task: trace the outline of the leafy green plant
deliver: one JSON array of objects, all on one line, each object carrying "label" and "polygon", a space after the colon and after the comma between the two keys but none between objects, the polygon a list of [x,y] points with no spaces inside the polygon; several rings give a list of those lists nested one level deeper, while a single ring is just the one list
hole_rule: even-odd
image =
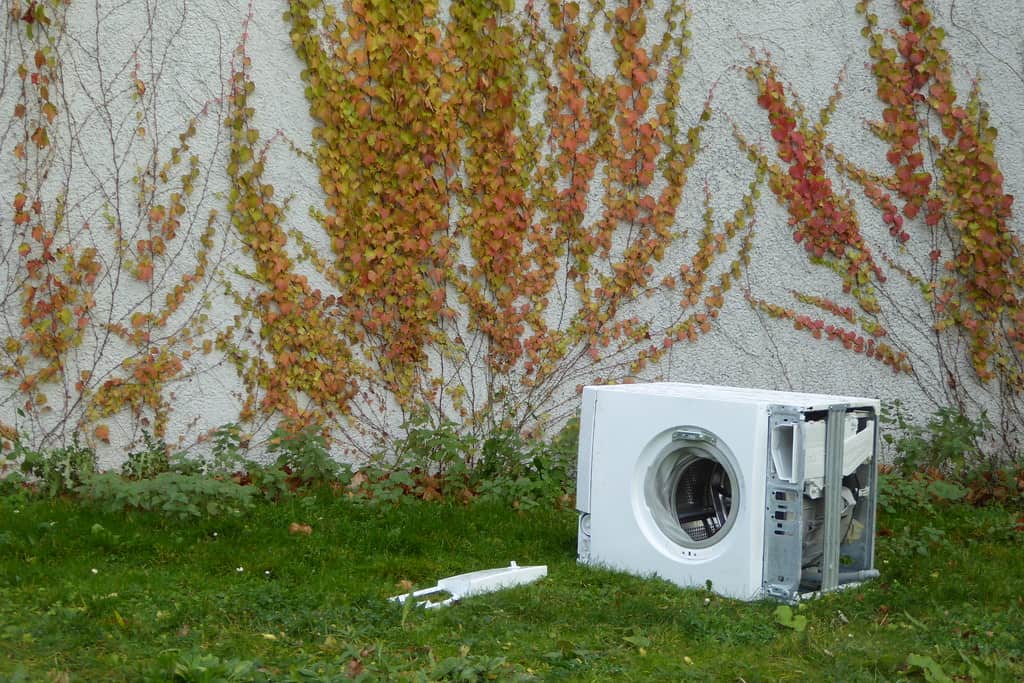
[{"label": "leafy green plant", "polygon": [[355,495],[377,502],[397,502],[404,498],[421,498],[428,501],[451,499],[467,502],[475,499],[500,502],[521,509],[566,502],[573,485],[579,425],[573,420],[549,442],[529,441],[514,429],[498,429],[482,439],[474,435],[460,433],[456,424],[447,420],[434,428],[423,416],[406,425],[406,436],[395,444],[393,461],[388,466],[377,462],[363,467],[345,482]]},{"label": "leafy green plant", "polygon": [[483,440],[480,451],[480,456],[474,467],[474,474],[481,479],[496,478],[514,478],[526,474],[530,469],[530,460],[528,456],[529,447],[517,431],[510,429],[502,429],[496,431]]},{"label": "leafy green plant", "polygon": [[289,474],[276,464],[264,465],[254,462],[247,462],[245,474],[240,483],[247,483],[260,492],[266,501],[277,501],[291,492],[288,482]]},{"label": "leafy green plant", "polygon": [[984,452],[981,444],[993,426],[984,412],[976,419],[969,418],[952,407],[940,407],[923,426],[909,418],[898,399],[883,411],[882,420],[893,426],[893,431],[883,434],[883,439],[896,449],[896,464],[905,473],[931,468],[939,471],[945,475],[962,476],[974,471],[990,469],[996,465]]},{"label": "leafy green plant", "polygon": [[184,683],[216,683],[262,681],[269,679],[259,671],[259,662],[237,659],[224,659],[212,654],[196,650],[183,653],[171,652],[161,658],[160,663],[149,672],[149,677]]},{"label": "leafy green plant", "polygon": [[774,612],[775,621],[780,625],[798,632],[803,632],[807,629],[808,620],[806,616],[801,614],[795,613],[792,607],[788,605],[779,605]]},{"label": "leafy green plant", "polygon": [[410,499],[406,494],[414,488],[416,483],[411,474],[403,470],[399,470],[390,473],[385,477],[379,479],[370,486],[374,494],[373,499],[380,502],[390,502],[395,503]]},{"label": "leafy green plant", "polygon": [[892,552],[896,557],[928,556],[934,551],[948,550],[950,542],[942,529],[930,526],[917,527],[906,524],[900,531],[893,534],[896,541],[892,546]]},{"label": "leafy green plant", "polygon": [[70,492],[96,470],[96,456],[92,448],[80,444],[78,434],[74,433],[71,444],[45,451],[25,448],[20,441],[15,443],[14,449],[15,455],[22,457],[21,470],[36,479],[41,486],[41,490],[51,497]]},{"label": "leafy green plant", "polygon": [[485,440],[480,464],[473,472],[481,497],[511,501],[515,507],[523,509],[551,503],[567,496],[574,486],[574,475],[576,459],[576,444],[578,440],[578,425],[571,423],[550,442],[526,443],[518,433],[499,432]]},{"label": "leafy green plant", "polygon": [[24,490],[25,479],[21,473],[16,471],[11,471],[0,476],[0,496],[10,496]]},{"label": "leafy green plant", "polygon": [[276,455],[276,464],[288,473],[291,479],[298,484],[304,486],[329,484],[337,479],[340,471],[340,465],[331,458],[324,437],[313,425],[294,432],[279,428],[272,434],[268,451],[271,455]]},{"label": "leafy green plant", "polygon": [[964,501],[971,494],[968,489],[956,483],[940,478],[928,477],[921,473],[903,474],[891,472],[881,474],[878,501],[880,508],[888,513],[895,513],[902,510],[909,510],[928,515],[936,515],[936,506]]},{"label": "leafy green plant", "polygon": [[395,462],[398,467],[411,468],[419,468],[440,474],[462,472],[473,464],[477,441],[472,435],[460,433],[458,425],[450,420],[443,420],[435,426],[429,423],[427,416],[423,414],[415,417],[405,424],[405,436],[395,442],[394,449],[396,455]]},{"label": "leafy green plant", "polygon": [[9,458],[0,454],[0,494],[5,496],[10,495],[23,488],[25,478],[19,470],[16,458]]},{"label": "leafy green plant", "polygon": [[927,481],[921,477],[905,476],[894,472],[880,474],[879,485],[878,504],[880,509],[889,514],[895,514],[904,509],[913,509],[932,515],[935,511],[933,502],[927,494]]},{"label": "leafy green plant", "polygon": [[129,453],[125,462],[122,466],[122,475],[132,479],[139,479],[150,478],[170,469],[169,449],[166,443],[153,435],[147,430],[142,431],[144,446]]},{"label": "leafy green plant", "polygon": [[237,423],[230,423],[218,427],[214,432],[212,442],[211,454],[212,460],[206,466],[207,471],[225,474],[232,474],[246,468],[246,460],[242,454],[241,443],[241,429]]},{"label": "leafy green plant", "polygon": [[111,512],[130,510],[154,511],[167,516],[183,519],[227,515],[238,515],[252,508],[255,491],[253,487],[241,486],[234,482],[201,475],[189,475],[176,472],[163,472],[150,479],[127,480],[114,473],[93,474],[77,487],[77,491],[84,499],[92,501]]},{"label": "leafy green plant", "polygon": [[953,679],[949,677],[943,669],[941,665],[932,658],[927,656],[910,653],[906,659],[906,665],[909,672],[919,671],[927,682],[932,683],[952,683]]},{"label": "leafy green plant", "polygon": [[524,672],[518,671],[519,667],[510,666],[505,657],[494,657],[471,655],[464,652],[458,656],[448,657],[436,663],[430,672],[430,680],[443,681],[478,681],[501,680],[510,681],[531,679]]},{"label": "leafy green plant", "polygon": [[352,485],[349,487],[353,500],[358,503],[381,504],[395,504],[424,498],[424,489],[410,471],[405,469],[387,469],[374,464],[361,467],[354,475],[349,468],[342,468]]},{"label": "leafy green plant", "polygon": [[577,459],[579,440],[579,417],[572,417],[548,443],[549,456],[554,460],[563,464],[571,475],[575,477],[575,468]]}]

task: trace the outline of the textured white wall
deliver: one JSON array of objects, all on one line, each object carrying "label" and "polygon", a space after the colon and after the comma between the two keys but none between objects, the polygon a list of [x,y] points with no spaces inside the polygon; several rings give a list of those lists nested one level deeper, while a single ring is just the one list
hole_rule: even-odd
[{"label": "textured white wall", "polygon": [[[829,130],[831,141],[858,165],[882,173],[888,172],[884,145],[870,134],[864,121],[879,118],[882,107],[877,98],[854,1],[694,0],[691,51],[683,86],[684,126],[695,123],[708,92],[714,87],[714,113],[678,215],[679,227],[690,234],[676,249],[690,255],[699,233],[704,183],[710,188],[720,221],[733,214],[754,170],[736,145],[733,125],[772,152],[766,115],[756,104],[756,89],[743,72],[752,52],[769,55],[812,115],[826,102],[843,70],[842,98]],[[109,136],[110,124],[97,113],[96,94],[125,75],[135,52],[153,69],[154,113],[169,141],[207,103],[211,112],[201,123],[194,150],[209,166],[206,206],[222,205],[224,149],[217,104],[246,15],[246,3],[209,0],[114,3],[74,0],[69,11],[66,72],[69,108],[85,129],[66,156],[77,162],[67,177],[112,183],[116,172],[127,178],[147,150]],[[784,321],[765,319],[750,308],[737,287],[730,291],[716,328],[697,342],[676,345],[665,360],[642,377],[895,398],[928,410],[942,394],[927,353],[917,360],[919,376],[896,375],[884,365],[844,351],[837,343],[817,342]],[[1000,132],[997,153],[1010,195],[1024,195],[1024,63],[1024,4],[1013,0],[976,0],[969,3],[944,0],[931,3],[936,22],[945,27],[961,95],[978,74],[993,124]],[[283,15],[287,2],[257,2],[248,29],[248,51],[253,63],[255,123],[265,138],[277,132],[308,149],[312,126],[300,76],[302,65],[293,52]],[[757,296],[791,306],[790,289],[829,296],[845,304],[836,277],[808,263],[802,246],[793,243],[784,211],[765,187],[759,200],[752,263],[743,283]],[[188,445],[202,431],[236,419],[240,390],[232,367],[207,357],[196,373],[176,386],[172,439]],[[278,140],[270,147],[267,179],[280,197],[292,196],[289,227],[311,226],[310,235],[320,233],[307,210],[323,205],[316,168]],[[894,250],[886,229],[855,186],[865,236],[880,250]],[[123,444],[138,434],[127,420],[114,421],[113,446],[104,450],[105,464],[117,464]],[[251,267],[236,240],[230,237],[216,247],[223,266]],[[230,321],[236,312],[228,297],[213,293],[211,329]],[[91,194],[73,206],[79,220],[97,219],[104,201]],[[17,189],[11,172],[0,165],[0,205],[8,208]],[[643,315],[667,321],[674,303],[654,297]],[[609,69],[611,55],[607,45],[593,44],[595,70]],[[0,421],[17,424],[16,400],[0,402]],[[896,317],[886,321],[897,338],[912,340],[914,333]],[[876,2],[882,25],[894,25],[893,3]],[[0,111],[8,112],[13,90],[0,95]],[[3,311],[9,325],[17,311],[9,300]],[[132,111],[114,103],[111,108],[127,120]],[[112,295],[100,305],[117,308],[118,302]],[[12,143],[0,141],[5,159]],[[91,235],[100,247],[109,237]],[[1016,231],[1024,223],[1017,208]],[[835,177],[838,191],[846,186]]]}]

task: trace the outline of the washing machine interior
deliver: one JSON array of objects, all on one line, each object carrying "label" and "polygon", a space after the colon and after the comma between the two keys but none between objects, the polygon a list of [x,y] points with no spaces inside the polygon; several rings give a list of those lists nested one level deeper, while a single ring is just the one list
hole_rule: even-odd
[{"label": "washing machine interior", "polygon": [[765,592],[789,600],[806,591],[828,590],[878,576],[873,566],[875,512],[877,499],[876,472],[877,416],[873,410],[836,408],[828,410],[801,412],[777,408],[771,415],[765,534]]},{"label": "washing machine interior", "polygon": [[713,433],[697,427],[687,426],[674,431],[669,445],[649,470],[645,482],[645,495],[647,507],[660,530],[672,541],[686,548],[704,548],[715,544],[727,535],[735,522],[741,494],[733,456]]}]

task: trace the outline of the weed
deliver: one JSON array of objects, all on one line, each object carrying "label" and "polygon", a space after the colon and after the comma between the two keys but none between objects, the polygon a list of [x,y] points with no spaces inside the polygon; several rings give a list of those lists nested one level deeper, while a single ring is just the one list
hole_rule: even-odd
[{"label": "weed", "polygon": [[0,495],[5,497],[14,495],[25,490],[25,477],[17,470],[12,466],[12,461],[4,459],[0,455]]},{"label": "weed", "polygon": [[949,549],[949,542],[943,530],[929,526],[915,527],[906,524],[901,531],[893,534],[894,542],[892,546],[894,555],[900,557],[907,557],[913,555],[928,556],[934,551],[940,552]]},{"label": "weed", "polygon": [[984,451],[981,445],[993,426],[985,413],[973,420],[951,407],[940,407],[923,426],[911,420],[897,399],[883,411],[882,421],[894,426],[895,433],[885,433],[882,438],[896,449],[896,464],[905,474],[928,469],[935,469],[947,476],[962,477],[972,472],[993,469],[996,463]]},{"label": "weed", "polygon": [[131,451],[122,467],[122,474],[131,479],[143,479],[153,477],[170,469],[169,447],[164,441],[150,434],[146,429],[142,431],[144,447]]},{"label": "weed", "polygon": [[468,649],[458,656],[448,657],[436,664],[431,671],[429,680],[444,681],[480,681],[499,680],[512,681],[525,679],[525,672],[517,671],[518,667],[510,666],[505,657],[493,657],[468,655]]},{"label": "weed", "polygon": [[459,433],[458,425],[449,420],[444,420],[437,426],[430,426],[425,415],[415,417],[405,424],[405,436],[394,444],[396,469],[422,469],[439,474],[457,474],[472,466],[477,443],[477,439],[471,435]]},{"label": "weed", "polygon": [[406,437],[396,443],[391,466],[380,465],[388,459],[382,455],[377,461],[361,468],[354,474],[343,469],[344,483],[354,496],[376,503],[398,503],[408,499],[469,501],[473,500],[496,501],[521,509],[547,506],[554,502],[565,503],[573,486],[572,475],[575,465],[577,431],[572,425],[561,433],[550,443],[529,443],[515,430],[498,430],[481,440],[474,436],[458,433],[455,424],[447,421],[436,427],[429,427],[424,419],[418,418],[409,423]]},{"label": "weed", "polygon": [[239,425],[235,423],[230,423],[219,427],[213,433],[211,453],[212,459],[206,466],[207,472],[229,475],[246,469],[246,462],[241,450],[241,430]]},{"label": "weed", "polygon": [[52,497],[70,492],[82,483],[83,479],[96,471],[96,456],[92,449],[79,443],[78,433],[74,433],[71,444],[45,451],[33,450],[24,446],[20,440],[14,443],[14,456],[22,459],[21,466],[22,471],[34,477],[43,492]]},{"label": "weed", "polygon": [[251,487],[240,486],[234,482],[200,475],[188,475],[177,472],[163,472],[150,479],[127,480],[113,473],[95,474],[89,477],[77,488],[77,492],[84,498],[97,504],[107,511],[116,512],[127,510],[154,511],[166,516],[180,519],[227,515],[238,515],[252,507],[254,491]]},{"label": "weed", "polygon": [[779,605],[774,612],[775,621],[780,625],[798,632],[804,632],[807,627],[808,619],[804,615],[795,613],[792,607],[788,605]]},{"label": "weed", "polygon": [[313,425],[294,432],[279,428],[271,435],[269,453],[276,456],[276,465],[287,472],[296,484],[305,486],[329,484],[337,479],[340,471],[340,465],[331,458],[325,441],[321,433]]},{"label": "weed", "polygon": [[954,482],[920,472],[904,475],[883,472],[880,477],[879,505],[884,511],[892,513],[902,510],[913,510],[921,514],[930,515],[937,514],[936,507],[969,499],[970,490]]},{"label": "weed", "polygon": [[368,499],[376,503],[388,503],[393,504],[412,499],[408,494],[417,484],[410,473],[404,470],[397,470],[373,478],[367,481],[366,489]]},{"label": "weed", "polygon": [[288,481],[289,477],[287,472],[275,464],[266,466],[253,462],[247,462],[246,467],[246,472],[240,483],[247,483],[260,492],[266,501],[277,501],[291,492]]},{"label": "weed", "polygon": [[480,465],[473,473],[481,498],[509,501],[518,509],[526,509],[564,499],[574,486],[572,479],[576,457],[574,435],[570,430],[571,436],[566,437],[564,432],[551,443],[526,444],[517,433],[498,432],[485,441]]},{"label": "weed", "polygon": [[167,680],[185,683],[207,683],[265,681],[269,679],[259,671],[259,662],[236,659],[222,659],[214,655],[197,650],[192,650],[185,653],[172,652],[166,653],[156,665],[150,669],[146,678],[150,680]]}]

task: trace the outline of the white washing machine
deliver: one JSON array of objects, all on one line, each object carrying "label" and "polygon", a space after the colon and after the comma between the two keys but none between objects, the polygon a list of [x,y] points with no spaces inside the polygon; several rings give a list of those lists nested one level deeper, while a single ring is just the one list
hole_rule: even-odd
[{"label": "white washing machine", "polygon": [[831,590],[878,575],[873,566],[875,523],[879,401],[875,399],[674,383],[584,387],[581,411],[577,500],[579,514],[578,557],[581,563],[604,566],[646,576],[656,575],[684,587],[706,587],[726,596],[747,600],[772,597],[793,601],[806,592]]}]

